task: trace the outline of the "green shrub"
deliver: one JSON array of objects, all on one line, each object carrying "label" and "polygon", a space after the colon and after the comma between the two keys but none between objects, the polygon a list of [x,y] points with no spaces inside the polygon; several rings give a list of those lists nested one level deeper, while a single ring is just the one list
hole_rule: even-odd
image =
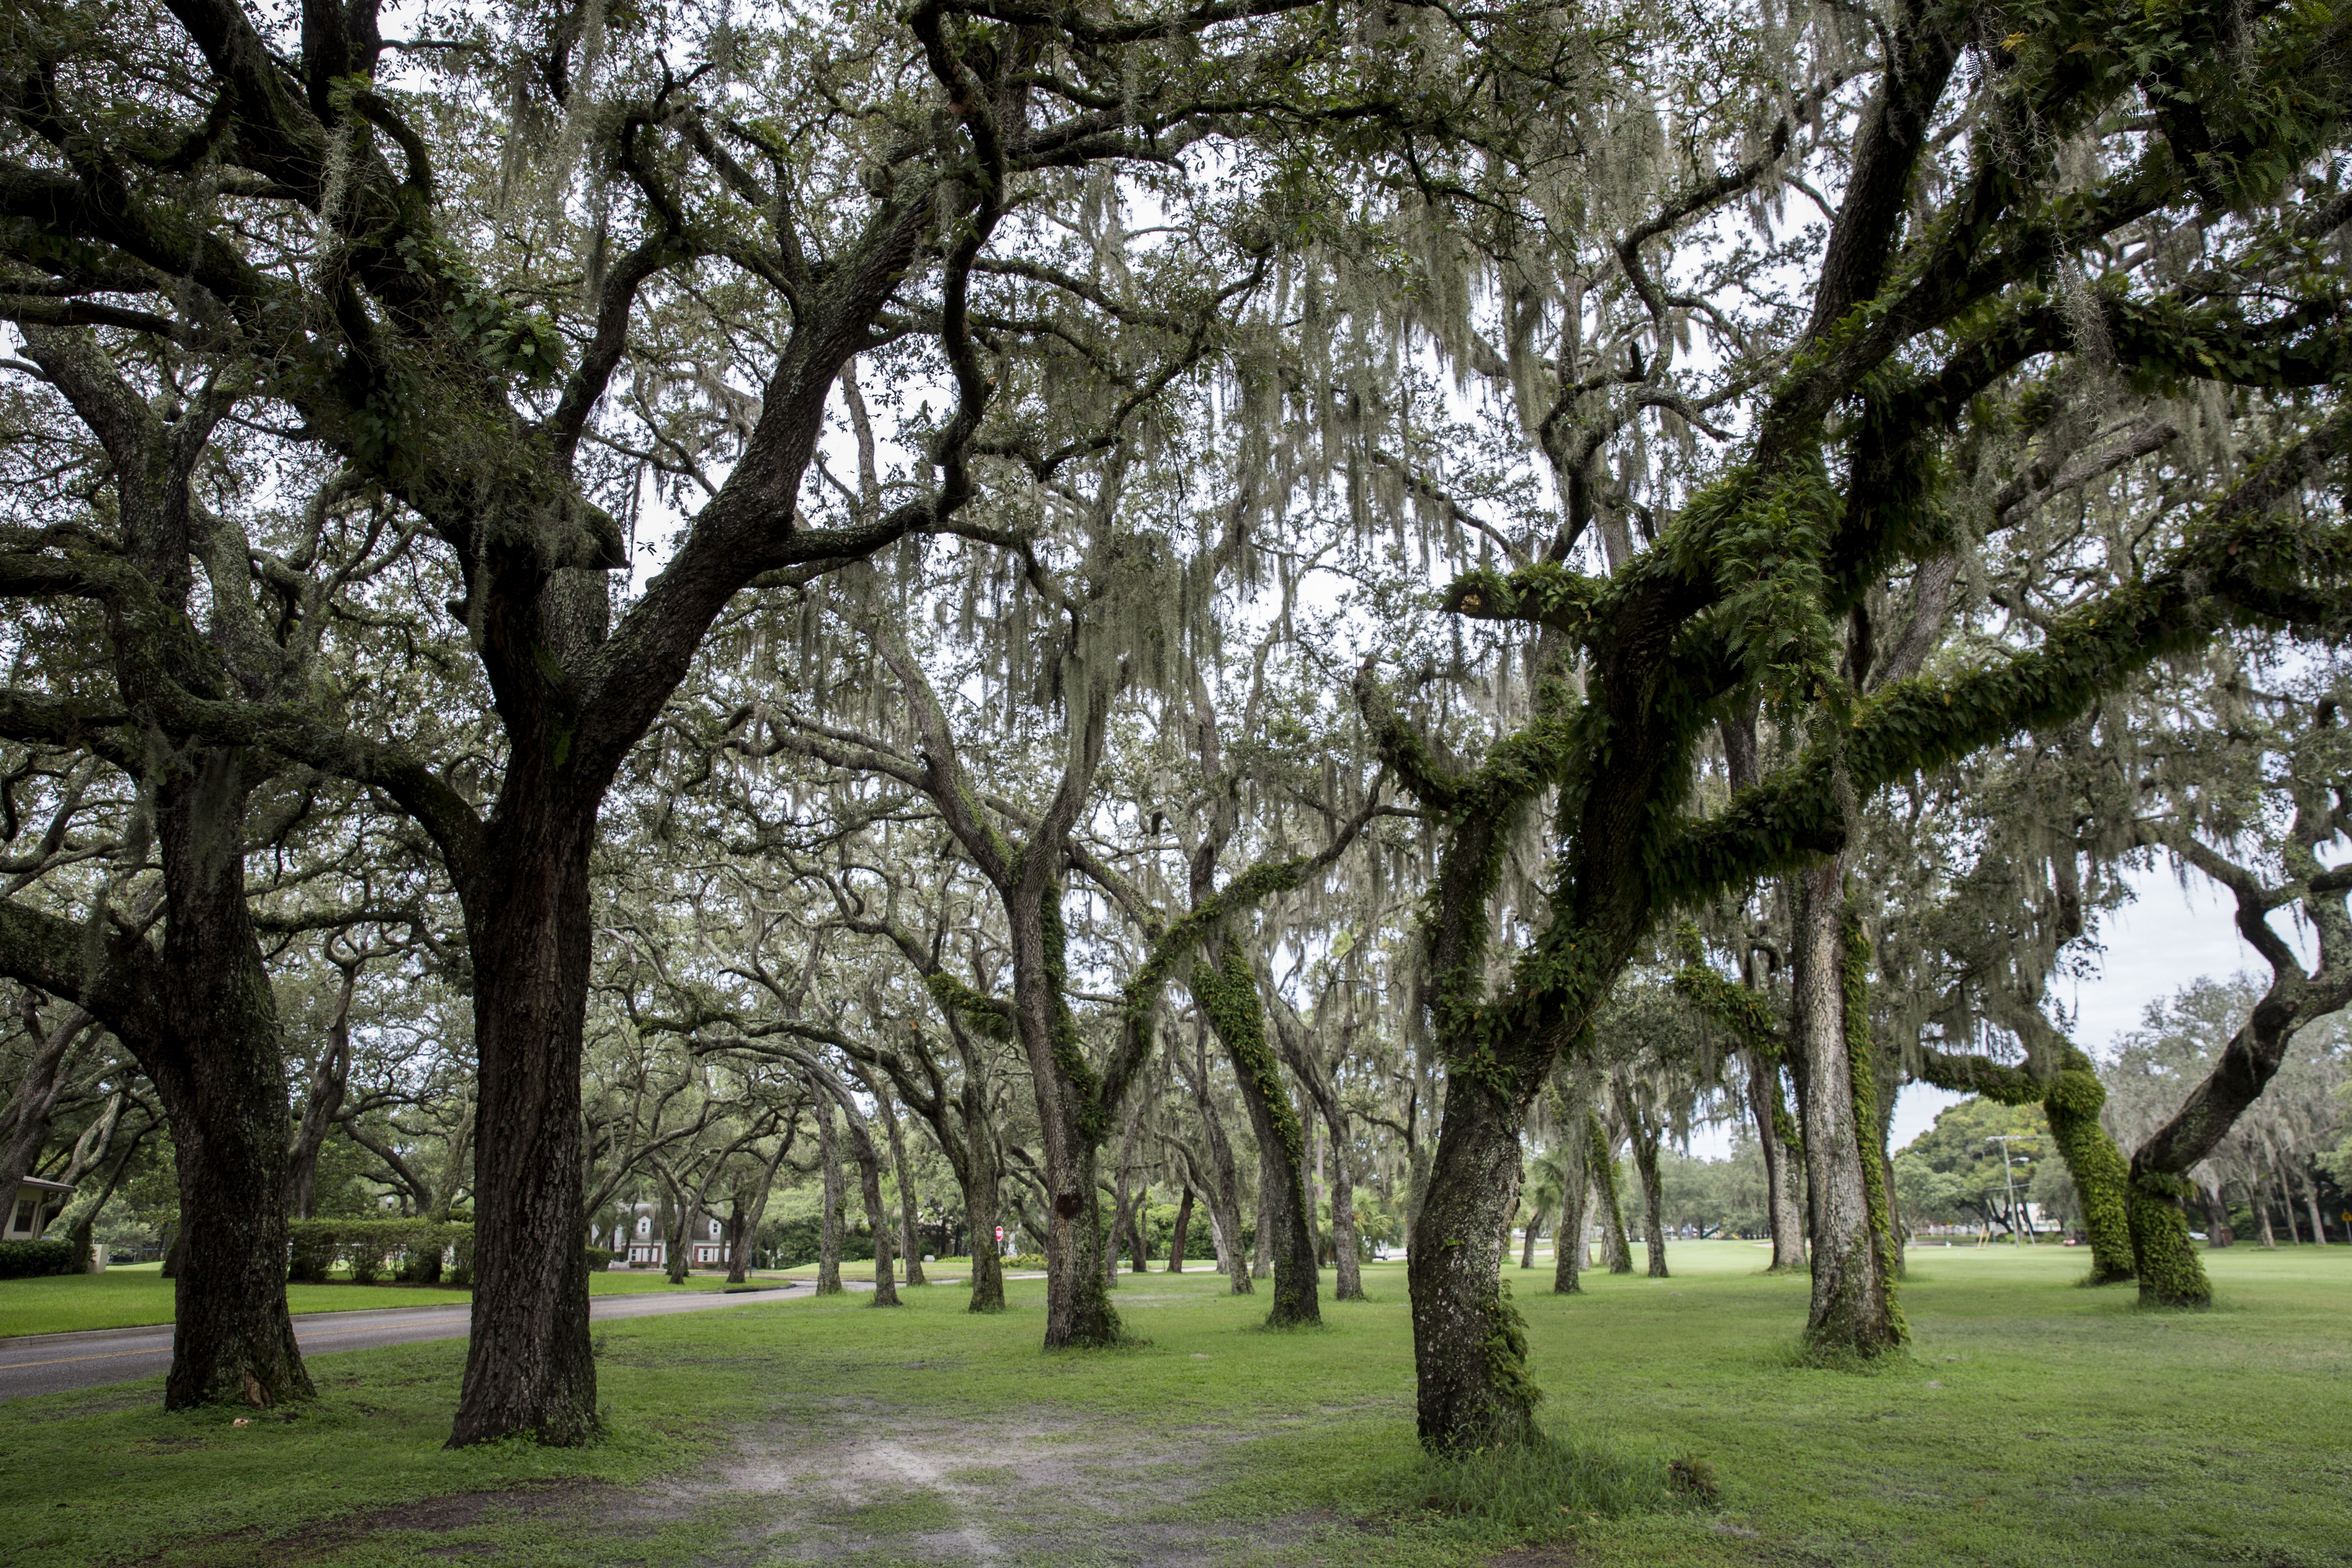
[{"label": "green shrub", "polygon": [[[775,1260],[774,1266],[787,1268],[819,1260],[821,1239],[821,1220],[814,1215],[789,1219],[772,1227],[761,1227]],[[861,1226],[845,1229],[842,1238],[841,1257],[845,1263],[872,1260],[874,1254],[871,1234]]]},{"label": "green shrub", "polygon": [[76,1246],[68,1239],[0,1241],[0,1279],[66,1275],[81,1272]]},{"label": "green shrub", "polygon": [[338,1261],[347,1265],[353,1283],[373,1283],[391,1274],[411,1283],[469,1285],[472,1279],[472,1226],[418,1217],[381,1219],[333,1217],[289,1222],[289,1279],[297,1282],[323,1283]]},{"label": "green shrub", "polygon": [[1043,1255],[1024,1253],[1006,1257],[1002,1259],[1001,1268],[1006,1271],[1021,1271],[1042,1270],[1048,1267],[1046,1258]]},{"label": "green shrub", "polygon": [[585,1249],[588,1268],[592,1272],[604,1271],[616,1256],[613,1250],[590,1245]]}]

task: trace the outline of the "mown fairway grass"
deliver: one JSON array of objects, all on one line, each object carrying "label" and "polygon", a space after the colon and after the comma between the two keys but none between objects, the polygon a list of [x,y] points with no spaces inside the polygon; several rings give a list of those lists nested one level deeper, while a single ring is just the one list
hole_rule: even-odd
[{"label": "mown fairway grass", "polygon": [[[100,1274],[0,1281],[0,1337],[170,1323],[173,1317],[173,1281],[161,1278],[159,1263],[115,1268]],[[295,1313],[368,1310],[468,1302],[471,1291],[387,1282],[367,1285],[332,1282],[289,1286],[289,1310]],[[651,1290],[709,1290],[724,1288],[722,1273],[694,1274],[685,1286],[671,1287],[660,1271],[594,1272],[590,1275],[592,1295],[635,1293]]]},{"label": "mown fairway grass", "polygon": [[[1803,1312],[1804,1281],[1756,1276],[1762,1253],[1736,1244],[1676,1245],[1673,1280],[1596,1278],[1583,1299],[1552,1299],[1548,1270],[1513,1271],[1553,1431],[1598,1453],[1566,1463],[1570,1511],[1532,1496],[1527,1466],[1504,1483],[1430,1471],[1412,1442],[1410,1346],[1401,1267],[1368,1268],[1370,1304],[1327,1307],[1327,1330],[1275,1336],[1254,1329],[1265,1302],[1223,1296],[1213,1274],[1123,1279],[1121,1310],[1149,1345],[1123,1352],[1041,1355],[1041,1284],[1015,1283],[1003,1317],[970,1317],[960,1287],[931,1287],[892,1313],[855,1294],[622,1323],[597,1331],[613,1436],[584,1452],[440,1449],[464,1354],[460,1342],[315,1357],[322,1399],[292,1420],[162,1413],[156,1383],[0,1405],[0,1554],[12,1563],[683,1563],[1005,1562],[1021,1563],[1661,1564],[2320,1565],[2352,1563],[2352,1249],[2213,1254],[2221,1306],[2200,1316],[2142,1315],[2125,1289],[2075,1289],[2080,1252],[1915,1251],[1906,1300],[1916,1342],[1904,1363],[1871,1376],[1803,1369],[1788,1354]],[[1715,1507],[1607,1514],[1664,1502],[1666,1462],[1703,1458],[1722,1489]],[[1517,1509],[1513,1525],[1431,1510],[1484,1489]]]}]

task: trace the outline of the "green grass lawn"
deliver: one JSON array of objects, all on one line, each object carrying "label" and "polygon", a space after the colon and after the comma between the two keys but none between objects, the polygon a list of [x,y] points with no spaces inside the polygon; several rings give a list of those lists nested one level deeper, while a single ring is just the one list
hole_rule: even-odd
[{"label": "green grass lawn", "polygon": [[[928,1279],[951,1279],[959,1281],[969,1280],[971,1258],[964,1257],[942,1257],[923,1265]],[[840,1268],[845,1280],[863,1280],[870,1283],[873,1279],[873,1262],[869,1258],[863,1260],[845,1260]],[[817,1277],[820,1266],[813,1262],[772,1272],[773,1277],[801,1281],[814,1281]]]},{"label": "green grass lawn", "polygon": [[[173,1282],[160,1277],[160,1263],[113,1268],[99,1274],[0,1281],[0,1337],[169,1323],[173,1320]],[[436,1305],[470,1301],[469,1290],[386,1283],[364,1285],[332,1281],[322,1285],[293,1284],[287,1289],[289,1310],[296,1313]],[[653,1290],[711,1290],[724,1287],[724,1273],[693,1274],[686,1285],[671,1287],[659,1270],[591,1272],[591,1295],[624,1294]]]},{"label": "green grass lawn", "polygon": [[[973,1318],[958,1286],[915,1291],[897,1312],[860,1297],[792,1300],[599,1328],[600,1383],[612,1436],[587,1450],[441,1449],[465,1352],[457,1342],[314,1357],[320,1401],[289,1418],[161,1411],[158,1383],[0,1404],[0,1538],[11,1563],[335,1564],[758,1564],[798,1562],[1283,1564],[1382,1568],[1822,1564],[2315,1568],[2352,1563],[2352,1249],[2210,1254],[2220,1306],[2198,1316],[2141,1314],[2128,1289],[2080,1290],[2081,1252],[1920,1249],[1911,1258],[1912,1355],[1874,1375],[1809,1370],[1792,1359],[1806,1282],[1755,1275],[1763,1253],[1738,1244],[1676,1244],[1672,1280],[1597,1278],[1583,1298],[1550,1297],[1548,1270],[1512,1271],[1551,1431],[1578,1451],[1555,1498],[1520,1467],[1430,1468],[1412,1442],[1411,1349],[1401,1267],[1368,1268],[1369,1304],[1328,1304],[1324,1331],[1261,1332],[1265,1299],[1230,1299],[1213,1274],[1123,1276],[1119,1306],[1143,1346],[1108,1352],[1041,1354],[1042,1284],[1015,1283],[1006,1314]],[[1713,1507],[1664,1506],[1668,1460],[1704,1459],[1721,1489]],[[1497,1495],[1517,1511],[1502,1523],[1431,1505]]]}]

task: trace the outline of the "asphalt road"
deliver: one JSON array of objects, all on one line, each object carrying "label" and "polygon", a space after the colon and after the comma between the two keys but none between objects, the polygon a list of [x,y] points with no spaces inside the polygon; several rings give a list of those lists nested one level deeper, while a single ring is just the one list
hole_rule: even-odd
[{"label": "asphalt road", "polygon": [[[0,1341],[0,1400],[88,1388],[163,1374],[170,1365],[173,1327],[166,1325],[21,1337]],[[467,1336],[470,1318],[464,1304],[296,1315],[293,1321],[299,1343],[306,1355]],[[592,1322],[741,1306],[806,1292],[807,1287],[795,1285],[787,1289],[732,1293],[707,1292],[608,1296],[592,1299]]]}]

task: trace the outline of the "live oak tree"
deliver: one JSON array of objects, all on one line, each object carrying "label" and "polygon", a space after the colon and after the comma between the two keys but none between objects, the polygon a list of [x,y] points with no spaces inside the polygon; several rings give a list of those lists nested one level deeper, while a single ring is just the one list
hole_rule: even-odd
[{"label": "live oak tree", "polygon": [[[2077,598],[1947,675],[1871,687],[1870,592],[1941,554],[1950,524],[1936,487],[1938,447],[2012,375],[2052,356],[2109,355],[2148,381],[2204,380],[2290,398],[2338,374],[2336,283],[2305,261],[2345,215],[2324,178],[2339,129],[2338,74],[2312,67],[2341,57],[2337,24],[2270,19],[2221,41],[2207,17],[2114,18],[2095,7],[2041,15],[2032,28],[1997,35],[1990,12],[1923,5],[1892,12],[1864,68],[1869,94],[1834,141],[1843,193],[1807,264],[1810,300],[1780,357],[1759,365],[1736,458],[1706,486],[1643,501],[1656,541],[1602,577],[1574,569],[1587,519],[1572,512],[1529,565],[1464,574],[1445,595],[1455,614],[1549,629],[1577,651],[1575,676],[1472,765],[1439,758],[1374,680],[1362,687],[1402,779],[1447,835],[1428,922],[1432,1024],[1450,1068],[1445,1121],[1412,1248],[1422,1436],[1433,1447],[1461,1448],[1528,1436],[1536,1398],[1493,1247],[1518,1167],[1517,1129],[1560,1052],[1572,1047],[1660,914],[1753,877],[1788,871],[1801,881],[1799,1021],[1812,1079],[1806,1137],[1838,1144],[1836,1190],[1816,1195],[1816,1338],[1865,1352],[1897,1343],[1883,1204],[1855,1133],[1876,1108],[1855,1034],[1865,1000],[1841,860],[1870,791],[2025,727],[2060,722],[2158,655],[2245,623],[2328,634],[2340,625],[2344,532],[2310,494],[2343,460],[2347,425],[2324,399],[2143,575],[2087,552]],[[1557,867],[1549,910],[1498,982],[1490,975],[1487,916],[1502,833],[1557,791]],[[1760,696],[1793,740],[1787,757],[1710,818],[1685,813],[1700,737]],[[1655,238],[1747,186],[1705,170],[1620,234],[1629,279]],[[2161,261],[2184,222],[2210,246],[2196,268]],[[1644,364],[1665,361],[1666,289],[1656,286]],[[2136,103],[2153,105],[2143,142],[2119,129]],[[2298,302],[2275,315],[2252,292],[2281,286]]]},{"label": "live oak tree", "polygon": [[[221,689],[164,664],[189,564],[184,524],[139,539],[152,569],[127,573],[74,537],[16,541],[11,591],[79,594],[106,605],[116,655],[154,673],[140,721],[179,742],[310,764],[382,791],[431,833],[466,912],[480,1076],[476,1318],[454,1444],[523,1433],[571,1444],[594,1430],[596,1403],[579,1247],[579,1065],[590,953],[590,861],[601,802],[731,597],[768,573],[810,577],[952,519],[970,495],[971,445],[992,391],[972,347],[991,276],[1019,274],[1018,245],[992,250],[1011,213],[1077,195],[1067,171],[1130,164],[1168,167],[1227,119],[1278,110],[1321,14],[1236,26],[1250,5],[1121,20],[932,0],[900,16],[858,11],[714,34],[683,79],[650,47],[650,12],[453,16],[454,50],[384,38],[375,5],[310,5],[284,27],[227,0],[159,6],[46,5],[18,16],[7,37],[11,138],[0,185],[10,240],[5,314],[32,328],[106,329],[217,363],[198,425],[249,398],[341,471],[332,482],[389,498],[429,534],[455,588],[436,638],[465,643],[488,682],[503,752],[478,801],[398,734],[360,727],[311,694]],[[761,297],[759,345],[716,386],[650,372],[656,405],[682,388],[737,408],[713,481],[657,576],[615,617],[604,574],[628,564],[621,526],[593,497],[623,502],[644,468],[599,458],[661,446],[661,418],[633,446],[613,383],[637,335],[691,338],[700,279]],[[806,482],[837,377],[856,358],[919,338],[953,392],[951,411],[923,431],[931,476],[878,516],[826,521]],[[249,1226],[219,1233],[250,1272],[272,1254]],[[180,510],[177,479],[153,463],[167,516]],[[205,975],[251,974],[225,947]],[[277,1088],[257,1082],[239,1100],[253,1116]],[[199,878],[226,900],[226,861]]]}]

